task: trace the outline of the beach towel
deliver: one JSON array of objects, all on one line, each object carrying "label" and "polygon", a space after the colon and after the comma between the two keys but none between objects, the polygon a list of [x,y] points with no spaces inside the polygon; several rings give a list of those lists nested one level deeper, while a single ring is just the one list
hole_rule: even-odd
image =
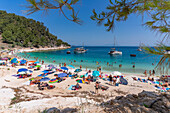
[{"label": "beach towel", "polygon": [[70,85],[70,88],[69,86],[68,90],[72,90],[72,87],[76,85]]}]

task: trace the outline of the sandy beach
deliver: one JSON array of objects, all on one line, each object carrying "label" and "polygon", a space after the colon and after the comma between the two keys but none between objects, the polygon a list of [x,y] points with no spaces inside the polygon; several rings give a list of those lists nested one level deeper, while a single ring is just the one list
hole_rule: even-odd
[{"label": "sandy beach", "polygon": [[[68,90],[68,88],[72,85],[76,85],[76,79],[72,79],[69,77],[65,80],[59,83],[52,83],[55,87],[54,89],[48,90],[42,90],[42,91],[37,88],[37,85],[26,85],[28,82],[30,78],[20,79],[16,79],[18,78],[11,75],[15,75],[20,68],[26,68],[29,66],[22,66],[10,67],[10,65],[8,62],[8,66],[0,66],[0,90],[1,94],[0,99],[0,108],[1,108],[0,112],[5,113],[12,113],[16,112],[27,113],[32,112],[37,113],[44,110],[49,108],[54,107],[62,109],[70,107],[70,108],[74,108],[83,109],[87,112],[94,112],[92,109],[96,110],[96,112],[100,112],[104,109],[102,107],[98,107],[98,105],[109,100],[114,98],[117,96],[125,96],[129,94],[137,94],[143,91],[143,90],[156,92],[156,89],[154,88],[154,84],[149,83],[151,82],[146,83],[132,80],[132,77],[138,77],[146,79],[147,78],[143,76],[145,75],[129,74],[123,74],[124,78],[128,81],[128,85],[123,85],[119,84],[119,86],[114,86],[108,85],[109,81],[105,81],[101,79],[97,79],[100,83],[101,84],[109,87],[109,89],[105,91],[100,89],[98,94],[95,94],[95,82],[91,82],[90,84],[79,84],[83,87],[82,88],[78,90]],[[43,68],[40,69],[42,70],[34,71],[33,70],[32,77],[36,77],[37,75],[42,74]],[[60,72],[56,72],[47,76],[50,78],[55,78],[53,74],[57,74]],[[86,71],[84,70],[80,72],[79,71],[78,75],[82,75],[86,73]],[[104,71],[104,75],[107,75],[111,73],[105,72]],[[87,108],[82,108],[82,107],[86,107]],[[46,66],[41,66],[44,67]],[[32,70],[34,69],[29,69]]]}]

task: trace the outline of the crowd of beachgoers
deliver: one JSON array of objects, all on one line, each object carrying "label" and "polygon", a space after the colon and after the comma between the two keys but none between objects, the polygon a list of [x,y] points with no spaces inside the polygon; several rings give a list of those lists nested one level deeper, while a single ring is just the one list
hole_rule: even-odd
[{"label": "crowd of beachgoers", "polygon": [[[0,76],[1,77],[0,86],[1,87],[0,92],[4,93],[1,97],[0,105],[2,109],[3,106],[8,106],[8,108],[3,108],[2,110],[7,110],[15,109],[9,107],[15,104],[19,104],[26,109],[26,112],[34,108],[29,109],[29,107],[33,106],[39,106],[39,101],[45,102],[42,97],[40,101],[40,99],[33,99],[34,101],[33,103],[30,98],[29,102],[25,100],[29,104],[26,108],[24,101],[17,101],[17,92],[15,88],[20,88],[19,91],[22,89],[28,92],[24,95],[28,95],[27,93],[33,93],[33,97],[40,97],[36,95],[48,95],[52,99],[57,95],[59,95],[63,98],[61,95],[65,95],[66,97],[76,92],[87,92],[91,95],[94,95],[95,97],[103,95],[108,96],[107,100],[116,96],[131,94],[137,94],[144,90],[146,91],[150,91],[164,93],[170,93],[170,85],[168,81],[170,77],[169,75],[163,75],[159,77],[151,76],[147,76],[144,74],[139,75],[135,74],[131,75],[115,71],[111,73],[109,72],[102,72],[101,67],[96,70],[87,69],[83,70],[81,65],[77,70],[73,65],[68,65],[65,63],[61,63],[56,66],[51,64],[45,64],[45,62],[35,58],[35,61],[32,61],[15,56],[11,57],[13,58],[8,57],[0,58],[0,67],[1,71]],[[63,100],[55,100],[61,104],[66,107],[70,105],[63,102]],[[52,102],[47,106],[47,102],[43,107],[43,104],[39,109],[44,109],[46,104],[47,107],[54,106]],[[68,102],[74,103],[77,100],[73,99]],[[11,93],[10,97],[4,95]],[[7,89],[13,89],[8,92]],[[5,100],[1,98],[6,97]],[[75,97],[79,97],[76,94]],[[5,104],[2,104],[4,100]],[[72,105],[71,107],[76,106]]]}]

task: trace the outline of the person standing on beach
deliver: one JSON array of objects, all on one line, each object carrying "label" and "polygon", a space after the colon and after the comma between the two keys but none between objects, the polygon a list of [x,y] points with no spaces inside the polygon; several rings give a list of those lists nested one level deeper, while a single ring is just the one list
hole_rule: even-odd
[{"label": "person standing on beach", "polygon": [[42,66],[44,63],[44,61],[42,61]]},{"label": "person standing on beach", "polygon": [[155,73],[155,70],[153,70],[152,74],[154,77]]},{"label": "person standing on beach", "polygon": [[95,87],[95,93],[98,94],[99,84],[99,82],[96,82]]},{"label": "person standing on beach", "polygon": [[82,65],[80,65],[80,69],[82,69]]},{"label": "person standing on beach", "polygon": [[91,76],[89,74],[87,80],[88,78],[88,84],[90,84]]},{"label": "person standing on beach", "polygon": [[112,85],[112,82],[113,78],[111,74],[109,75],[110,85]]},{"label": "person standing on beach", "polygon": [[66,63],[64,63],[64,67],[66,67]]},{"label": "person standing on beach", "polygon": [[101,73],[101,65],[99,68],[99,72]]},{"label": "person standing on beach", "polygon": [[59,67],[61,67],[61,63],[59,63]]},{"label": "person standing on beach", "polygon": [[144,73],[146,77],[147,75],[147,71],[145,69]]},{"label": "person standing on beach", "polygon": [[109,65],[109,62],[107,62],[107,65]]},{"label": "person standing on beach", "polygon": [[151,77],[152,73],[151,75],[151,70],[149,70],[149,74]]}]

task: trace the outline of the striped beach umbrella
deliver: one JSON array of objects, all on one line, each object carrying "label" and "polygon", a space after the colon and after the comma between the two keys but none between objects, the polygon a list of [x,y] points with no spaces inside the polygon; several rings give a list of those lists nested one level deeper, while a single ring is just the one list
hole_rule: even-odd
[{"label": "striped beach umbrella", "polygon": [[58,82],[58,79],[52,79],[48,82],[50,83],[54,83]]},{"label": "striped beach umbrella", "polygon": [[81,79],[77,79],[76,82],[81,83],[86,83]]}]

